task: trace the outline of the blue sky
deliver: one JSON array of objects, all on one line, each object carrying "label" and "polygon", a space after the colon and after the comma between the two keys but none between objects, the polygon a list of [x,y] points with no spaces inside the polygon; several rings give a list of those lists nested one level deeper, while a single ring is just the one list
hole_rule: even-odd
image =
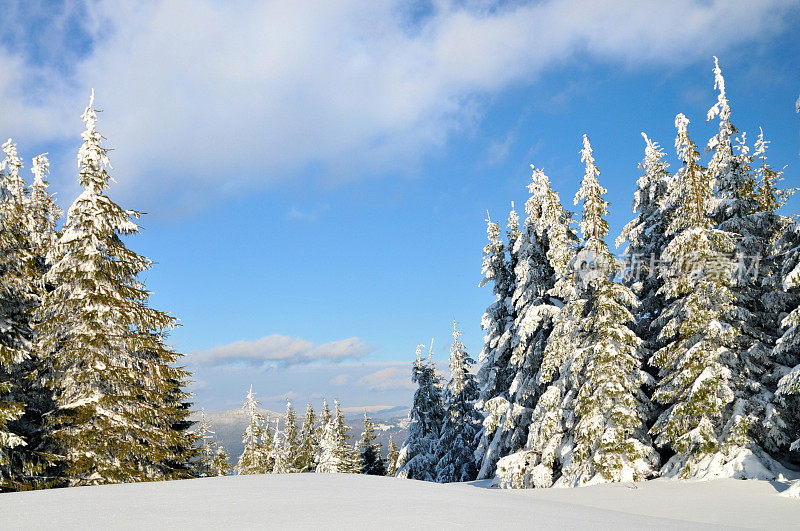
[{"label": "blue sky", "polygon": [[27,161],[41,150],[50,152],[53,188],[65,210],[76,194],[75,157],[82,127],[79,118],[93,86],[117,181],[110,194],[125,207],[146,211],[143,233],[128,243],[158,263],[145,277],[154,305],[181,318],[172,340],[196,375],[196,403],[211,410],[237,407],[251,382],[266,406],[281,410],[284,396],[300,402],[338,395],[348,407],[410,403],[409,369],[416,345],[436,338],[434,356],[444,366],[453,318],[460,323],[467,346],[476,358],[481,346],[480,316],[492,298],[489,288],[478,288],[486,213],[504,221],[512,199],[522,214],[531,163],[545,170],[569,206],[583,172],[578,155],[582,133],[589,134],[611,207],[612,238],[631,216],[630,204],[643,148],[641,130],[662,144],[674,166],[674,116],[681,111],[689,117],[694,141],[703,146],[715,127],[704,119],[714,100],[712,54],[720,58],[735,123],[753,141],[761,125],[771,142],[773,165],[786,166],[786,185],[798,186],[799,118],[793,107],[800,91],[800,10],[796,2],[677,1],[655,7],[633,2],[369,2],[354,0],[330,3],[239,2],[233,10],[225,2],[154,1],[148,2],[11,2],[4,11],[6,32],[0,38],[0,134],[16,139]]}]

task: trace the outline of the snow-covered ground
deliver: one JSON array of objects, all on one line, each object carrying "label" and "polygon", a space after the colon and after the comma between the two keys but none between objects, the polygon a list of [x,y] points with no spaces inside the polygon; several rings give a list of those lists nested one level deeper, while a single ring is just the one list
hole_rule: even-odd
[{"label": "snow-covered ground", "polygon": [[689,483],[659,480],[634,485],[605,485],[572,489],[552,489],[517,491],[482,488],[481,483],[444,485],[392,478],[331,474],[305,474],[226,477],[171,482],[87,487],[23,493],[0,494],[0,526],[5,529],[100,528],[173,528],[388,529],[428,528],[435,529],[516,529],[521,528],[662,529],[723,527],[773,529],[796,527],[800,519],[800,500],[781,497],[778,493],[788,485],[763,481],[721,480]]}]

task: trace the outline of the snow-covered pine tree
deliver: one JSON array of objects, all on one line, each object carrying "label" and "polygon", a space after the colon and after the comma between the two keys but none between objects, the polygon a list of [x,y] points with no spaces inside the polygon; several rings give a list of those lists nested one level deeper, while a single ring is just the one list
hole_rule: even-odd
[{"label": "snow-covered pine tree", "polygon": [[62,213],[60,209],[55,202],[54,195],[48,192],[49,185],[47,178],[49,171],[49,161],[45,153],[33,158],[31,171],[34,175],[34,179],[30,187],[30,192],[27,198],[26,212],[29,220],[29,238],[32,245],[37,267],[43,273],[47,271],[46,258],[53,248],[57,240],[56,224]]},{"label": "snow-covered pine tree", "polygon": [[435,470],[435,481],[442,483],[470,481],[476,478],[477,472],[474,462],[474,444],[482,422],[481,414],[473,407],[478,395],[478,388],[470,369],[474,362],[467,352],[465,345],[460,340],[460,334],[454,321],[453,334],[453,342],[451,346],[449,365],[451,376],[444,393],[445,418],[441,430],[437,448],[437,459]]},{"label": "snow-covered pine tree", "polygon": [[22,368],[21,364],[31,356],[31,341],[30,312],[36,301],[28,283],[31,258],[29,250],[26,217],[24,209],[25,197],[25,184],[20,174],[22,163],[17,154],[15,146],[10,138],[3,146],[5,156],[0,165],[0,285],[0,489],[18,489],[23,487],[19,478],[19,460],[17,451],[24,450],[27,445],[14,426],[16,420],[23,416],[25,405],[22,400],[25,394],[25,388],[18,385]]},{"label": "snow-covered pine tree", "polygon": [[[533,172],[528,189],[531,195],[525,205],[526,220],[515,247],[518,258],[515,270],[515,290],[512,297],[515,311],[513,353],[510,361],[515,373],[509,389],[509,400],[507,404],[499,397],[495,399],[491,413],[483,422],[487,430],[497,429],[500,434],[492,440],[499,450],[491,452],[499,456],[506,454],[515,456],[506,461],[506,467],[519,468],[514,463],[527,462],[525,451],[534,408],[546,384],[538,382],[543,353],[557,317],[572,293],[570,265],[577,237],[570,225],[572,214],[563,209],[557,192],[553,190],[545,173],[531,165]],[[494,476],[495,470],[489,466],[481,472],[482,476]]]},{"label": "snow-covered pine tree", "polygon": [[[771,308],[773,315],[768,317],[779,319],[779,332],[784,332],[776,342],[771,353],[769,371],[762,380],[770,390],[776,391],[767,406],[759,434],[765,448],[778,461],[800,463],[800,454],[791,443],[800,437],[800,396],[789,391],[788,380],[782,380],[800,361],[796,324],[798,319],[795,311],[800,303],[800,293],[794,271],[800,261],[800,226],[789,217],[777,216],[781,224],[780,234],[769,247],[769,252],[761,264],[768,272],[763,282],[766,291],[761,302],[764,308]],[[761,212],[776,212],[797,189],[780,189],[778,184],[782,179],[782,171],[775,170],[767,161],[768,143],[761,128],[754,146],[752,161],[756,164],[757,198]]]},{"label": "snow-covered pine tree", "polygon": [[232,468],[229,462],[229,457],[222,444],[218,444],[212,463],[211,470],[214,476],[226,476],[230,474]]},{"label": "snow-covered pine tree", "polygon": [[300,442],[296,416],[291,404],[288,400],[284,422],[283,439],[282,441],[284,462],[283,467],[283,473],[294,473],[303,471],[300,462]]},{"label": "snow-covered pine tree", "polygon": [[393,438],[390,434],[388,450],[386,461],[387,464],[386,469],[386,475],[391,477],[395,477],[397,473],[397,463],[399,454],[399,450],[394,442]]},{"label": "snow-covered pine tree", "polygon": [[641,369],[639,341],[632,329],[633,319],[630,307],[636,300],[630,289],[614,281],[616,264],[604,241],[608,231],[605,192],[597,180],[598,173],[588,138],[584,135],[581,159],[587,167],[575,203],[584,202],[580,226],[583,234],[582,245],[574,260],[575,297],[567,301],[548,340],[541,369],[540,383],[549,385],[537,403],[526,450],[498,462],[498,474],[504,487],[548,487],[557,479],[559,484],[574,486],[590,483],[642,479],[652,472],[658,457],[649,442],[645,424],[649,403],[641,387],[648,377]]},{"label": "snow-covered pine tree", "polygon": [[360,464],[354,449],[348,442],[351,437],[348,433],[349,428],[344,422],[344,415],[341,410],[339,401],[336,399],[333,413],[330,420],[327,424],[321,442],[322,454],[316,471],[323,473],[360,473]]},{"label": "snow-covered pine tree", "polygon": [[669,304],[653,324],[661,329],[659,340],[664,345],[651,357],[651,364],[659,368],[659,380],[652,399],[665,407],[651,431],[657,444],[676,452],[662,468],[663,475],[687,477],[711,477],[720,475],[749,474],[747,462],[752,455],[748,430],[753,421],[737,394],[743,390],[741,361],[736,354],[735,340],[740,332],[730,323],[736,308],[736,296],[732,290],[735,265],[730,257],[735,249],[735,234],[714,228],[710,214],[715,204],[711,178],[698,162],[700,155],[687,130],[688,119],[680,113],[676,118],[677,135],[676,148],[683,165],[670,184],[670,198],[676,208],[669,226],[670,240],[663,254],[661,273],[664,283],[662,291]]},{"label": "snow-covered pine tree", "polygon": [[578,261],[590,267],[579,278],[580,288],[585,291],[586,301],[580,326],[575,332],[578,337],[579,349],[573,354],[574,359],[558,368],[562,382],[571,379],[577,393],[574,398],[574,424],[571,435],[573,447],[563,463],[561,483],[574,486],[592,483],[642,480],[653,473],[658,464],[658,457],[650,442],[645,423],[651,409],[642,387],[649,377],[641,368],[640,341],[632,329],[634,317],[630,310],[637,302],[631,289],[614,281],[617,266],[604,240],[608,232],[606,219],[608,203],[603,199],[606,191],[596,179],[599,174],[588,138],[583,136],[582,160],[586,165],[586,173],[574,201],[583,201],[583,213],[580,225],[584,243],[578,254]]},{"label": "snow-covered pine tree", "polygon": [[302,426],[300,430],[298,457],[296,465],[299,472],[313,472],[316,468],[316,461],[319,449],[319,441],[317,437],[316,420],[316,415],[310,403],[307,406]]},{"label": "snow-covered pine tree", "polygon": [[377,475],[382,476],[386,475],[386,467],[381,455],[380,444],[375,444],[376,437],[374,427],[366,412],[364,414],[364,430],[358,443],[357,448],[360,459],[360,473],[368,475]]},{"label": "snow-covered pine tree", "polygon": [[413,367],[412,381],[418,385],[409,415],[408,435],[399,453],[397,464],[397,477],[430,481],[435,481],[434,470],[436,462],[436,450],[444,415],[439,379],[432,361],[433,342],[431,342],[428,363],[424,363],[421,352],[423,345],[419,345],[416,350],[416,359]]},{"label": "snow-covered pine tree", "polygon": [[204,408],[202,408],[200,421],[195,430],[196,435],[200,444],[199,457],[196,468],[198,476],[203,477],[214,475],[214,461],[216,457],[216,453],[214,437],[214,432],[211,425],[207,422]]},{"label": "snow-covered pine tree", "polygon": [[[775,358],[783,365],[782,376],[779,382],[774,406],[776,410],[771,412],[769,420],[773,427],[771,431],[771,440],[776,448],[786,451],[787,446],[794,455],[786,454],[783,458],[798,461],[797,450],[800,446],[800,325],[800,307],[795,297],[795,308],[781,321],[784,331],[775,348]],[[796,296],[800,290],[800,226],[800,221],[795,221],[791,228],[781,240],[785,247],[783,251],[783,288]]]},{"label": "snow-covered pine tree", "polygon": [[[773,348],[779,336],[779,315],[788,309],[779,305],[780,298],[775,296],[769,282],[778,275],[778,266],[772,255],[775,243],[788,225],[788,220],[776,212],[787,192],[777,190],[772,181],[774,174],[752,171],[753,160],[743,134],[734,147],[733,138],[737,131],[730,121],[731,111],[725,90],[725,81],[715,56],[715,87],[718,91],[717,103],[708,111],[708,120],[719,117],[719,132],[708,142],[708,150],[713,153],[708,170],[716,195],[711,214],[717,228],[734,236],[737,268],[731,288],[736,298],[731,323],[739,332],[734,341],[735,356],[739,359],[736,390],[736,401],[733,406],[739,416],[747,419],[747,434],[742,436],[753,440],[749,443],[763,445],[768,442],[768,426],[760,420],[767,418],[766,410],[776,388]],[[764,156],[765,146],[762,133],[757,156]]]},{"label": "snow-covered pine tree", "polygon": [[267,472],[266,453],[263,442],[264,435],[264,418],[258,410],[259,403],[254,394],[251,386],[243,406],[248,415],[248,424],[244,432],[242,440],[244,447],[243,451],[234,470],[238,475],[257,474],[262,474]]},{"label": "snow-covered pine tree", "polygon": [[278,432],[278,419],[275,420],[275,433],[274,435],[269,425],[269,421],[265,421],[263,431],[260,440],[260,450],[264,473],[272,473],[275,467],[275,454],[276,450],[275,443]]},{"label": "snow-covered pine tree", "polygon": [[487,234],[489,242],[484,248],[482,270],[484,277],[479,286],[492,282],[495,301],[486,309],[480,326],[486,331],[483,348],[479,356],[480,368],[478,372],[479,396],[476,407],[486,419],[475,452],[479,479],[492,476],[497,460],[510,451],[508,439],[503,431],[497,429],[509,410],[509,389],[514,376],[511,361],[514,345],[514,327],[515,315],[513,301],[515,286],[514,270],[517,263],[516,242],[520,236],[519,220],[512,203],[512,208],[507,223],[507,244],[502,243],[500,227],[487,216]]},{"label": "snow-covered pine tree", "polygon": [[323,452],[322,443],[328,426],[332,418],[332,414],[326,399],[323,398],[322,407],[319,418],[319,424],[316,429],[317,452],[315,456],[315,466],[314,470],[316,471],[321,461]]},{"label": "snow-covered pine tree", "polygon": [[287,472],[286,467],[288,460],[287,449],[284,443],[283,435],[279,428],[279,422],[276,418],[275,427],[275,431],[273,436],[268,459],[271,464],[271,473],[278,474]]},{"label": "snow-covered pine tree", "polygon": [[654,142],[642,133],[645,144],[645,156],[639,166],[643,173],[638,179],[632,209],[638,215],[625,226],[616,241],[616,247],[628,242],[624,252],[627,260],[627,267],[623,274],[623,283],[634,291],[641,303],[635,311],[637,335],[644,341],[644,347],[649,350],[653,349],[658,331],[651,328],[651,323],[661,312],[665,304],[664,298],[659,292],[663,283],[657,271],[660,258],[667,243],[667,226],[670,214],[667,192],[670,177],[668,171],[669,164],[663,160],[665,154],[658,143]]},{"label": "snow-covered pine tree", "polygon": [[149,293],[136,276],[151,267],[152,262],[125,247],[120,236],[138,233],[138,212],[121,208],[106,195],[110,180],[107,150],[102,145],[102,136],[96,129],[97,117],[93,95],[82,117],[86,126],[78,156],[79,182],[84,189],[71,207],[61,236],[53,253],[53,264],[45,279],[54,289],[46,293],[38,310],[37,347],[47,363],[44,378],[53,388],[57,409],[48,416],[48,436],[55,449],[64,457],[58,476],[71,485],[166,479],[186,475],[188,466],[181,461],[194,445],[192,436],[185,428],[189,412],[184,403],[187,394],[182,390],[189,373],[173,364],[181,357],[164,343],[166,334],[175,324],[175,318],[148,306]]}]

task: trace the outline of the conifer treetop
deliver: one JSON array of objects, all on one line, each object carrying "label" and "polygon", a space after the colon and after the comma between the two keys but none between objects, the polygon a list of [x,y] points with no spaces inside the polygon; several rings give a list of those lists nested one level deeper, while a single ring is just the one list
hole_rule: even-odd
[{"label": "conifer treetop", "polygon": [[103,138],[96,128],[98,111],[94,107],[94,90],[92,89],[89,103],[81,117],[87,128],[81,134],[83,143],[78,152],[79,182],[83,187],[96,194],[100,194],[104,190],[108,188],[111,178],[106,169],[112,167],[108,158],[107,150],[101,147]]},{"label": "conifer treetop", "polygon": [[10,137],[2,146],[5,157],[0,163],[0,171],[5,173],[3,181],[0,189],[7,193],[19,203],[21,203],[26,187],[25,182],[20,173],[23,164],[17,153],[16,145]]},{"label": "conifer treetop", "polygon": [[596,165],[591,145],[588,136],[583,134],[583,147],[580,152],[582,161],[585,165],[585,173],[580,188],[574,197],[574,205],[584,201],[584,207],[580,225],[584,240],[595,252],[599,252],[604,238],[608,232],[608,225],[604,218],[607,214],[608,202],[602,198],[608,191],[600,185],[597,177],[600,172]]},{"label": "conifer treetop", "polygon": [[[730,124],[731,109],[725,91],[725,81],[717,57],[714,55],[714,67],[713,71],[715,78],[714,89],[718,91],[717,101],[709,110],[707,114],[707,122],[719,116],[720,122],[720,132],[722,133],[731,131],[727,128],[723,128],[723,124]],[[713,149],[714,146],[710,144],[708,149]]]},{"label": "conifer treetop", "polygon": [[677,214],[670,223],[670,230],[677,231],[687,224],[702,227],[709,227],[711,222],[708,216],[713,198],[712,188],[705,175],[704,168],[697,163],[700,157],[696,144],[691,140],[688,130],[689,119],[680,112],[676,117],[675,122],[677,133],[675,143],[676,151],[684,166],[673,181],[672,196],[686,196],[679,204]]}]

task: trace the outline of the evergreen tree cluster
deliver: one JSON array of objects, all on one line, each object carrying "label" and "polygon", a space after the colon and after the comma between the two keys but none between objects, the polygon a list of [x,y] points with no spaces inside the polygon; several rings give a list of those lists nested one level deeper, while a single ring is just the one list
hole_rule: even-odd
[{"label": "evergreen tree cluster", "polygon": [[584,135],[580,157],[585,172],[573,202],[583,208],[576,223],[542,170],[534,167],[522,224],[512,205],[504,236],[498,223],[488,220],[482,284],[491,284],[495,299],[483,316],[484,341],[476,382],[464,383],[464,367],[454,360],[461,348],[456,335],[451,358],[452,380],[444,390],[431,360],[425,364],[418,349],[412,377],[418,386],[410,415],[409,436],[400,453],[397,476],[434,481],[494,478],[501,486],[513,488],[567,486],[638,480],[659,476],[683,478],[775,478],[783,466],[800,466],[800,258],[800,223],[778,212],[792,191],[779,188],[782,173],[767,162],[768,143],[761,130],[752,147],[731,121],[731,110],[721,69],[716,58],[713,71],[717,100],[706,116],[719,127],[706,146],[707,164],[689,132],[690,119],[679,113],[675,120],[678,169],[672,174],[660,145],[643,134],[645,148],[633,204],[635,218],[623,228],[616,245],[626,247],[619,258],[607,247],[609,206],[589,139]]},{"label": "evergreen tree cluster", "polygon": [[422,345],[418,345],[411,379],[418,385],[409,416],[408,436],[398,453],[396,469],[389,469],[390,475],[405,478],[441,482],[457,482],[474,480],[477,474],[473,454],[475,440],[479,433],[481,417],[475,406],[479,392],[475,376],[470,371],[474,363],[460,339],[460,334],[454,322],[453,337],[449,359],[450,380],[444,385],[437,373],[432,357],[433,341],[431,343],[427,362],[422,359]]},{"label": "evergreen tree cluster", "polygon": [[[359,441],[354,445],[350,444],[349,426],[345,424],[344,414],[337,398],[332,412],[327,402],[323,400],[322,409],[318,418],[311,404],[307,404],[302,424],[298,426],[298,420],[291,403],[288,401],[282,426],[277,419],[272,432],[258,408],[259,403],[251,388],[242,407],[248,412],[248,423],[243,435],[244,448],[233,471],[238,475],[275,473],[343,473],[377,475],[383,476],[397,467],[397,449],[391,440],[387,459],[382,458],[380,444],[376,443],[375,427],[368,415],[364,413],[364,427]],[[213,451],[203,451],[203,470],[213,470],[215,476],[220,469],[212,462],[216,455]]]},{"label": "evergreen tree cluster", "polygon": [[127,248],[122,238],[138,233],[139,212],[122,208],[109,197],[111,165],[98,126],[93,94],[81,118],[86,125],[78,155],[78,181],[83,191],[73,202],[59,231],[61,213],[48,189],[49,162],[45,153],[32,158],[33,183],[27,184],[15,144],[10,139],[2,146],[4,157],[0,163],[0,489],[25,490],[50,487],[185,478],[196,474],[194,459],[200,450],[207,451],[205,436],[190,432],[188,393],[184,390],[190,374],[176,365],[181,356],[166,344],[167,333],[177,325],[175,318],[148,305],[150,295],[140,278],[153,262]]}]

